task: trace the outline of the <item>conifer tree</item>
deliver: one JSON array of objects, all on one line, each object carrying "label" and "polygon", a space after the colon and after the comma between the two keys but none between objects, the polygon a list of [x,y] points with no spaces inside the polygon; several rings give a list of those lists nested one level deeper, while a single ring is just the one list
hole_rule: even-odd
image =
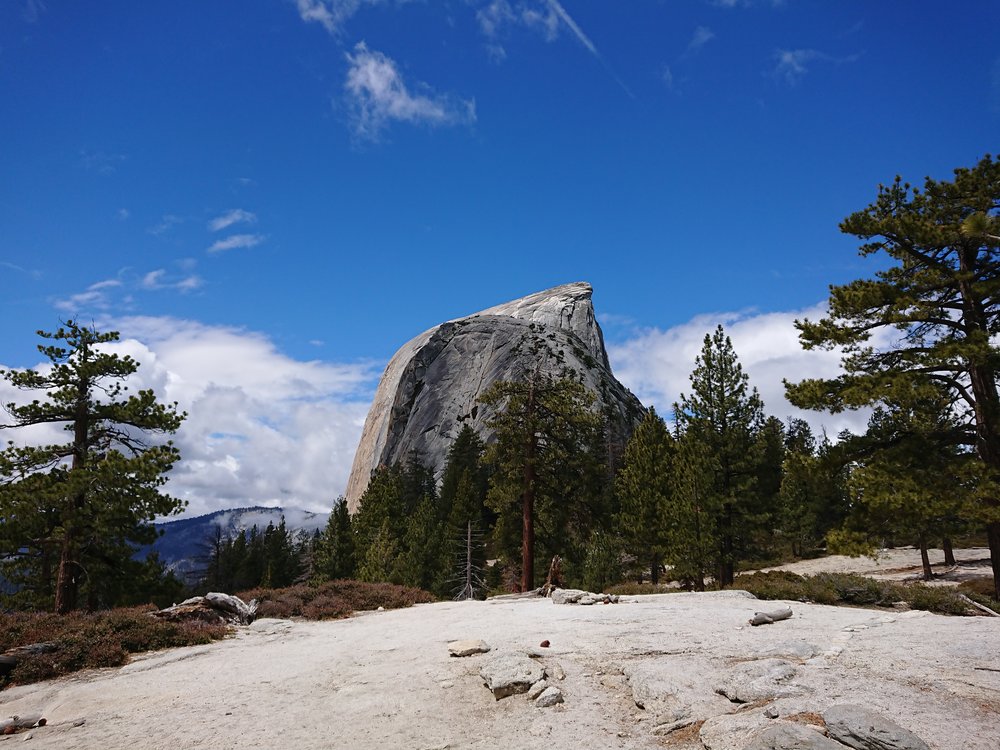
[{"label": "conifer tree", "polygon": [[317,544],[316,557],[316,575],[321,580],[347,579],[355,576],[355,543],[352,531],[352,520],[347,508],[346,499],[342,496],[336,500],[326,526]]},{"label": "conifer tree", "polygon": [[[963,404],[966,422],[975,429],[971,440],[982,466],[974,519],[985,526],[991,553],[996,598],[1000,596],[1000,352],[994,341],[1000,327],[1000,161],[987,154],[975,167],[956,169],[952,182],[926,179],[921,190],[897,178],[890,186],[880,186],[875,202],[841,222],[841,230],[862,240],[860,255],[882,258],[888,265],[870,277],[831,287],[828,317],[816,322],[806,320],[797,322],[804,348],[842,348],[844,374],[834,379],[813,379],[786,385],[789,399],[797,406],[835,411],[874,404],[890,396],[893,389],[910,380],[931,379],[945,387],[956,402]],[[893,336],[887,345],[872,346],[874,334]]]},{"label": "conifer tree", "polygon": [[719,545],[717,580],[721,586],[732,585],[736,563],[747,555],[754,535],[766,517],[766,509],[761,505],[757,487],[762,445],[758,438],[763,421],[763,405],[755,388],[751,389],[728,336],[720,324],[714,333],[706,335],[691,378],[691,395],[681,395],[680,405],[675,409],[676,423],[686,439],[701,444],[703,452],[713,457],[716,465],[713,489],[718,509],[714,522]]},{"label": "conifer tree", "polygon": [[673,440],[663,419],[651,408],[633,434],[626,447],[622,466],[615,480],[615,490],[619,505],[617,525],[624,542],[625,551],[649,566],[652,584],[658,583],[667,537],[667,514],[671,492],[670,481],[674,454]]},{"label": "conifer tree", "polygon": [[698,591],[705,591],[705,578],[714,574],[718,580],[723,551],[720,520],[724,507],[725,496],[719,492],[718,481],[719,463],[710,446],[694,431],[679,433],[675,442],[673,466],[670,477],[670,501],[666,510],[666,534],[664,559],[671,567],[673,577]]},{"label": "conifer tree", "polygon": [[4,404],[12,422],[0,428],[20,428],[46,424],[62,425],[69,434],[65,443],[20,447],[13,444],[0,453],[0,554],[4,575],[38,595],[37,601],[62,614],[78,607],[80,587],[101,587],[102,580],[123,574],[136,546],[154,541],[153,519],[179,511],[184,503],[160,491],[167,473],[180,456],[170,441],[157,442],[150,436],[169,435],[178,429],[185,415],[173,405],[160,404],[152,390],[140,390],[128,396],[124,381],[140,367],[130,356],[110,353],[106,347],[119,339],[117,331],[102,333],[69,320],[55,332],[37,332],[53,343],[37,347],[51,364],[42,370],[5,370],[0,376],[19,389],[40,393],[30,404]]},{"label": "conifer tree", "polygon": [[561,554],[572,562],[581,563],[586,541],[601,512],[604,498],[604,473],[601,417],[592,411],[594,396],[573,377],[553,378],[537,371],[522,381],[497,381],[479,399],[493,414],[488,423],[496,439],[488,449],[487,462],[492,468],[488,501],[499,516],[493,536],[510,563],[515,559],[514,548],[520,547],[520,588],[526,591],[534,588],[536,536],[546,554]]}]

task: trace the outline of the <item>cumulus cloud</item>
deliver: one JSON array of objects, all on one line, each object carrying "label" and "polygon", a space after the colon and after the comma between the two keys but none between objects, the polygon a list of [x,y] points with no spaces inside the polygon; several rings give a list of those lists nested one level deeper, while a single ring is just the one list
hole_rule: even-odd
[{"label": "cumulus cloud", "polygon": [[175,226],[183,222],[181,217],[171,214],[165,214],[157,224],[147,229],[147,232],[156,236],[160,236],[167,233]]},{"label": "cumulus cloud", "polygon": [[215,241],[208,249],[208,253],[213,253],[222,252],[234,249],[244,249],[253,247],[263,242],[265,238],[263,235],[255,234],[237,234]]},{"label": "cumulus cloud", "polygon": [[652,328],[638,331],[616,343],[609,344],[609,356],[616,376],[647,405],[652,405],[668,420],[672,414],[672,406],[682,393],[690,393],[689,377],[706,335],[721,323],[730,337],[738,357],[753,386],[757,387],[765,404],[766,412],[783,420],[791,416],[806,419],[817,431],[824,428],[832,438],[845,428],[859,433],[865,430],[869,413],[865,410],[834,415],[798,409],[790,404],[784,396],[783,379],[794,381],[815,377],[830,378],[840,374],[840,355],[837,351],[803,350],[793,324],[796,319],[819,319],[826,313],[825,304],[802,310],[767,313],[722,313],[702,315],[668,329]]},{"label": "cumulus cloud", "polygon": [[208,226],[210,230],[214,232],[222,230],[239,223],[247,223],[251,224],[257,222],[257,217],[254,213],[240,209],[233,209],[211,220]]},{"label": "cumulus cloud", "polygon": [[[476,120],[474,100],[457,100],[452,97],[430,93],[413,93],[404,80],[395,62],[381,52],[370,50],[363,41],[355,46],[353,53],[346,53],[349,66],[345,84],[356,134],[363,139],[377,140],[392,121],[396,121],[437,126],[470,123]],[[417,89],[428,89],[425,85],[419,83]]]},{"label": "cumulus cloud", "polygon": [[[100,328],[119,330],[123,340],[107,348],[133,357],[142,365],[128,383],[130,390],[152,387],[162,401],[178,403],[189,415],[174,438],[183,458],[169,475],[166,491],[189,502],[187,514],[196,515],[224,508],[254,505],[283,505],[328,513],[336,496],[343,492],[379,369],[370,363],[336,363],[297,360],[281,353],[265,335],[234,328],[210,326],[191,321],[157,317],[132,317],[103,321]],[[60,428],[51,425],[7,436],[21,443],[60,441],[65,437]],[[21,401],[25,398],[0,380],[0,402]]]}]

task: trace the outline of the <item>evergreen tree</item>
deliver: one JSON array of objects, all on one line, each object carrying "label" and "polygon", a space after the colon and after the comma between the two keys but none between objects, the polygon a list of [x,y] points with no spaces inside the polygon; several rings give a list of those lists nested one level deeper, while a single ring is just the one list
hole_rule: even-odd
[{"label": "evergreen tree", "polygon": [[107,352],[107,345],[119,340],[118,332],[102,333],[69,320],[54,333],[39,331],[38,335],[54,343],[37,347],[52,365],[45,370],[2,371],[2,377],[17,388],[45,394],[25,405],[4,405],[13,422],[0,428],[21,428],[44,424],[62,424],[70,436],[66,443],[21,447],[12,445],[0,453],[0,554],[4,576],[27,588],[36,601],[62,614],[78,607],[81,586],[86,587],[91,601],[100,600],[92,593],[126,571],[135,546],[151,543],[155,539],[154,518],[180,511],[184,503],[161,492],[165,474],[180,457],[171,442],[153,442],[148,436],[170,434],[178,429],[185,415],[172,406],[158,403],[151,389],[128,395],[124,381],[139,368],[133,358]]},{"label": "evergreen tree", "polygon": [[317,545],[316,560],[316,577],[320,580],[347,579],[355,576],[355,545],[351,519],[345,498],[341,495],[335,503],[327,524]]},{"label": "evergreen tree", "polygon": [[762,445],[758,438],[763,421],[763,406],[756,389],[752,389],[721,324],[712,335],[707,334],[691,375],[691,396],[683,395],[675,412],[677,424],[687,440],[700,443],[706,453],[714,457],[716,468],[712,491],[717,499],[710,504],[719,508],[713,522],[719,543],[717,580],[722,587],[733,584],[736,563],[750,552],[752,539],[767,517],[767,508],[761,504],[757,487]]},{"label": "evergreen tree", "polygon": [[[840,229],[861,239],[861,256],[880,256],[890,264],[873,276],[830,288],[829,316],[817,322],[797,322],[804,347],[842,348],[844,373],[838,378],[786,383],[789,399],[800,407],[840,411],[891,399],[892,391],[908,381],[930,378],[945,387],[955,402],[963,405],[962,417],[974,430],[969,438],[982,464],[973,518],[986,526],[994,576],[995,595],[1000,598],[1000,355],[994,340],[1000,328],[1000,160],[987,155],[975,167],[956,169],[951,182],[926,179],[923,189],[913,188],[898,177],[890,186],[881,186],[875,202],[844,220]],[[872,335],[891,332],[895,340],[883,347],[871,346]]]},{"label": "evergreen tree", "polygon": [[399,544],[392,531],[390,520],[385,517],[370,542],[363,549],[363,555],[359,561],[358,574],[359,580],[373,582],[385,582],[402,583],[395,575],[398,571],[397,563],[400,553]]},{"label": "evergreen tree", "polygon": [[718,489],[719,463],[708,444],[694,430],[678,434],[670,480],[670,500],[666,512],[665,562],[671,566],[673,576],[683,584],[702,592],[705,588],[705,578],[714,573],[718,579],[724,549],[719,520],[723,515],[725,497]]},{"label": "evergreen tree", "polygon": [[615,489],[619,505],[619,512],[616,519],[618,528],[623,539],[625,551],[649,566],[651,581],[658,584],[666,540],[667,509],[670,502],[670,481],[674,451],[673,442],[664,420],[651,408],[630,439],[625,450],[623,465],[615,480]]},{"label": "evergreen tree", "polygon": [[844,528],[831,535],[833,542],[846,552],[872,552],[881,537],[908,536],[920,548],[925,580],[932,576],[928,553],[929,542],[948,536],[957,529],[971,496],[969,483],[975,480],[973,455],[964,447],[966,426],[955,419],[947,393],[932,383],[911,389],[903,398],[898,388],[895,400],[875,409],[864,437],[849,440],[844,447],[858,459],[848,482],[855,513]]},{"label": "evergreen tree", "polygon": [[535,372],[524,381],[497,381],[484,392],[479,400],[494,414],[488,421],[496,440],[488,449],[487,462],[492,468],[488,502],[499,515],[494,536],[500,550],[510,564],[517,558],[515,548],[520,547],[520,588],[526,591],[534,588],[536,538],[546,555],[561,554],[572,563],[582,563],[586,541],[602,513],[605,500],[602,420],[592,409],[594,398],[581,383],[571,377],[555,378]]}]

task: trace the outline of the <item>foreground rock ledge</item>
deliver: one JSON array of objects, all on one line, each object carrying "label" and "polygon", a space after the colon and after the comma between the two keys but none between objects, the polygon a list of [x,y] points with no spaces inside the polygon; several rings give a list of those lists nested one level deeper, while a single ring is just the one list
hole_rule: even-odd
[{"label": "foreground rock ledge", "polygon": [[[930,750],[996,750],[1000,729],[1000,628],[994,618],[949,618],[921,612],[891,613],[788,602],[796,616],[763,628],[746,624],[762,603],[732,592],[626,597],[616,606],[559,606],[546,599],[438,603],[327,622],[266,623],[238,629],[232,638],[206,645],[140,655],[123,668],[91,671],[0,692],[0,716],[42,714],[50,724],[32,730],[31,747],[48,750],[243,749],[280,746],[308,750],[343,748],[517,748],[521,750],[575,750],[592,747],[619,750],[705,750],[699,728],[713,727],[713,749],[743,750],[762,729],[787,724],[823,724],[827,709],[847,703],[868,708],[922,740]],[[558,662],[566,677],[556,683],[567,698],[555,708],[540,709],[523,694],[499,701],[484,686],[479,667],[495,652],[533,650],[545,638],[553,644],[532,662],[544,669]],[[763,701],[737,703],[714,689],[757,674],[739,667],[771,659],[784,661],[795,671],[764,669],[756,689],[796,692]],[[451,658],[444,643],[470,636],[488,641],[494,651],[469,658]]]}]

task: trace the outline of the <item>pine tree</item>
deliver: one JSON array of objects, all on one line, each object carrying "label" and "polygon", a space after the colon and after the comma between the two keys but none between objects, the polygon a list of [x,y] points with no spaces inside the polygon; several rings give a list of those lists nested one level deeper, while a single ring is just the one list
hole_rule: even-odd
[{"label": "pine tree", "polygon": [[664,420],[651,408],[630,439],[625,450],[623,465],[615,480],[615,490],[619,505],[619,512],[616,518],[617,526],[624,541],[625,551],[649,566],[651,581],[655,584],[659,582],[659,575],[666,544],[667,507],[670,502],[670,481],[674,451],[673,442]]},{"label": "pine tree", "polygon": [[678,433],[670,479],[670,501],[666,510],[665,562],[671,566],[673,577],[698,591],[705,590],[705,578],[714,573],[718,579],[718,571],[722,562],[723,547],[719,520],[723,513],[725,496],[720,493],[718,487],[719,463],[707,443],[694,432]]},{"label": "pine tree", "polygon": [[317,545],[316,560],[316,577],[320,580],[348,579],[354,576],[356,572],[354,535],[352,531],[352,520],[347,508],[346,499],[342,496],[336,500],[326,526]]},{"label": "pine tree", "polygon": [[[861,239],[860,255],[882,257],[889,265],[871,277],[832,287],[828,317],[817,322],[797,321],[804,348],[842,348],[844,374],[838,378],[785,383],[790,401],[804,408],[839,410],[871,405],[886,399],[906,381],[932,379],[947,389],[954,402],[963,404],[963,418],[974,430],[969,437],[983,468],[972,508],[975,520],[986,527],[993,568],[995,595],[1000,598],[1000,354],[994,340],[1000,326],[1000,160],[987,155],[975,167],[956,169],[952,182],[925,179],[923,189],[913,188],[898,177],[890,186],[881,186],[875,202],[844,220],[840,229]],[[888,346],[872,346],[871,339],[875,333],[891,333],[895,339]]]},{"label": "pine tree", "polygon": [[492,468],[488,501],[499,516],[493,537],[510,564],[515,558],[514,548],[520,547],[520,588],[526,591],[534,588],[536,539],[547,554],[562,554],[571,561],[581,563],[589,533],[603,512],[605,470],[602,421],[592,410],[594,398],[581,383],[570,377],[556,379],[536,372],[523,381],[497,381],[479,399],[494,414],[488,421],[496,440],[488,449],[487,462]]},{"label": "pine tree", "polygon": [[720,324],[712,335],[707,334],[691,375],[692,395],[681,395],[680,405],[675,409],[675,419],[686,440],[699,442],[706,453],[714,457],[716,468],[712,491],[716,497],[719,510],[714,519],[715,531],[719,541],[717,581],[722,586],[732,585],[736,563],[748,554],[755,533],[761,528],[768,510],[761,505],[757,487],[762,445],[758,438],[763,421],[763,405],[755,388],[751,389],[728,336]]},{"label": "pine tree", "polygon": [[0,551],[4,574],[36,594],[36,601],[62,614],[78,607],[81,585],[93,591],[124,573],[135,546],[154,541],[153,519],[179,511],[184,503],[161,492],[166,474],[180,456],[170,441],[156,442],[149,436],[171,434],[178,429],[185,415],[172,406],[158,403],[152,390],[141,390],[129,396],[124,381],[140,367],[133,358],[108,352],[106,347],[119,339],[118,332],[102,333],[69,320],[54,333],[39,331],[38,335],[54,343],[37,347],[52,365],[44,370],[5,370],[0,375],[17,388],[45,394],[25,405],[4,405],[13,422],[1,428],[21,428],[44,424],[62,424],[71,437],[62,444],[20,447],[12,445],[0,453]]}]

